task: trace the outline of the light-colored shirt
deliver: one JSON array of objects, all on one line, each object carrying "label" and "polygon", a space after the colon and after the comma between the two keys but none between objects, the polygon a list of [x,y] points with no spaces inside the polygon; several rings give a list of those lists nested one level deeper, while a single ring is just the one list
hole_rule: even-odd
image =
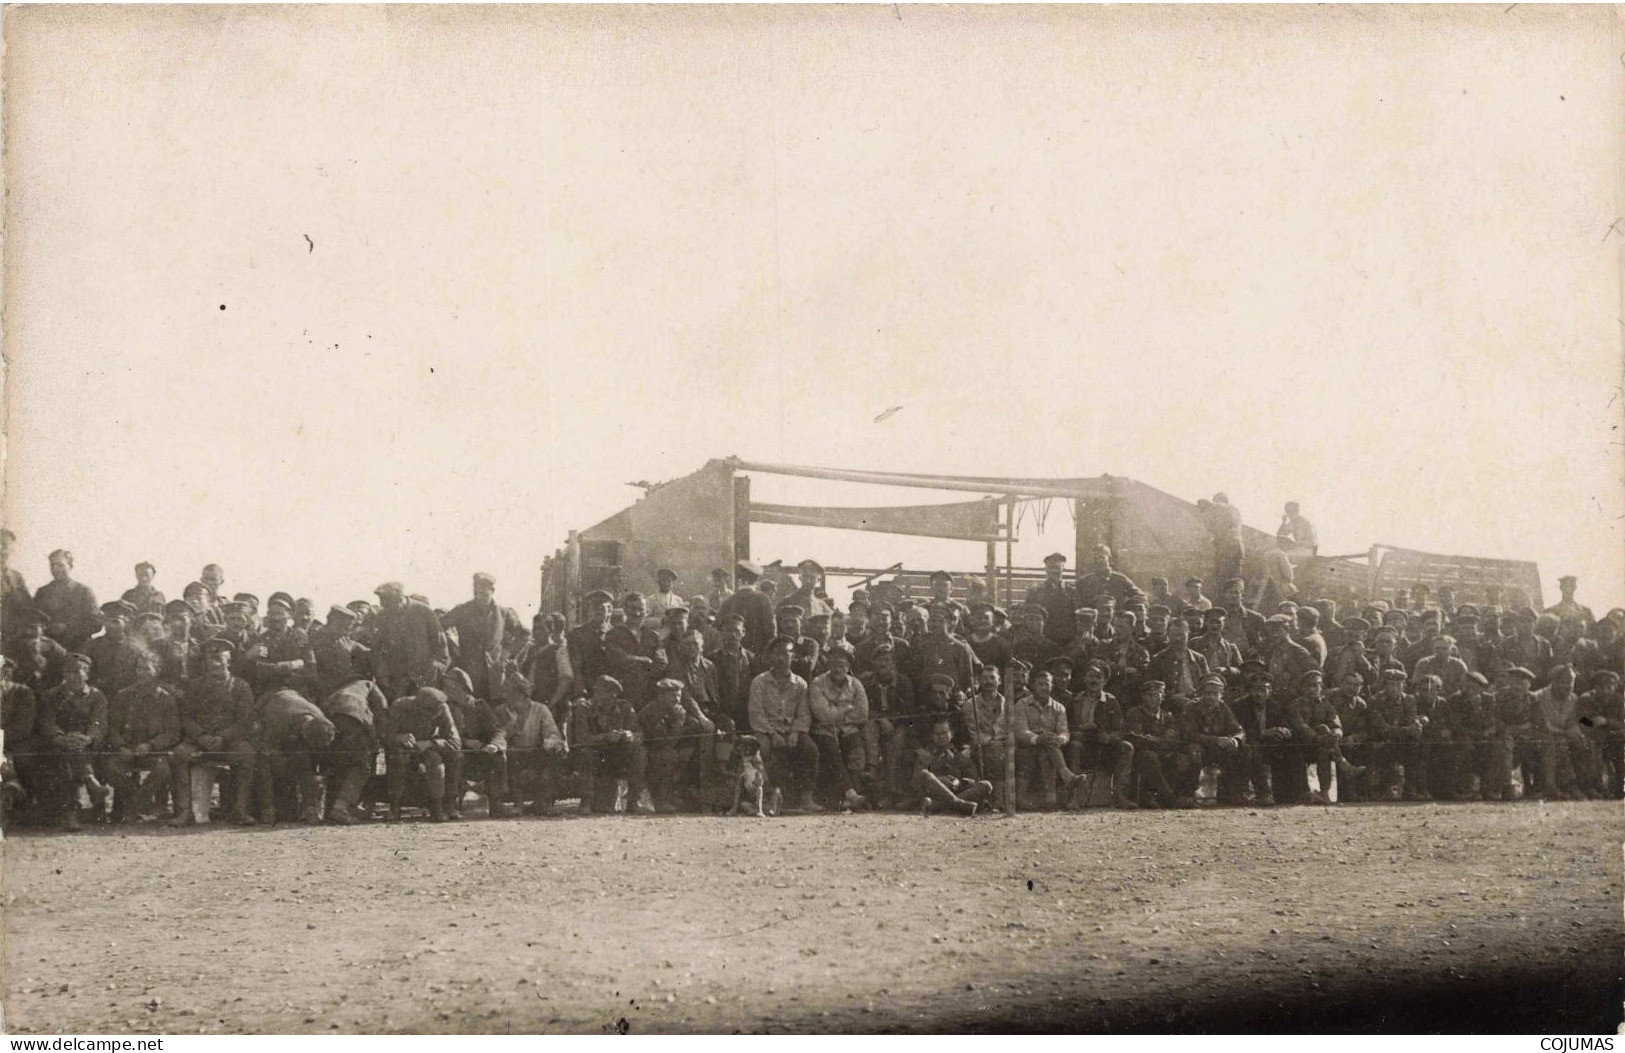
[{"label": "light-colored shirt", "polygon": [[868,719],[868,705],[866,691],[857,678],[849,674],[842,685],[837,686],[830,673],[826,672],[815,677],[809,686],[809,705],[813,721],[820,726],[856,725]]},{"label": "light-colored shirt", "polygon": [[754,734],[787,734],[791,732],[809,732],[811,725],[808,682],[792,672],[781,682],[771,670],[756,676],[751,683],[749,701],[749,714],[751,729]]}]

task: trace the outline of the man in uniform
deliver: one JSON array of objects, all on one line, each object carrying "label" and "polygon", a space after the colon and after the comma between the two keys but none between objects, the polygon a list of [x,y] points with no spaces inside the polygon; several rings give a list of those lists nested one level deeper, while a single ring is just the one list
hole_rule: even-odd
[{"label": "man in uniform", "polygon": [[1417,712],[1414,697],[1405,691],[1410,675],[1402,668],[1384,670],[1379,676],[1378,688],[1369,704],[1367,721],[1374,745],[1373,758],[1378,770],[1377,779],[1379,794],[1390,797],[1398,796],[1402,785],[1404,799],[1414,801],[1431,800],[1426,788],[1421,745],[1423,723]]},{"label": "man in uniform", "polygon": [[1265,617],[1244,603],[1245,584],[1241,578],[1237,577],[1226,580],[1219,605],[1225,612],[1224,637],[1237,646],[1243,659],[1251,657],[1260,645],[1265,634]]},{"label": "man in uniform", "polygon": [[628,593],[623,602],[624,624],[612,626],[603,641],[609,671],[623,686],[623,696],[636,708],[641,708],[652,696],[652,685],[658,671],[666,665],[667,657],[658,633],[645,625],[646,603],[642,594]]},{"label": "man in uniform", "polygon": [[329,608],[325,624],[310,637],[310,649],[313,657],[317,696],[324,699],[353,680],[367,678],[371,672],[370,650],[352,637],[352,631],[358,622],[357,614],[351,608],[334,605]]},{"label": "man in uniform", "polygon": [[137,614],[150,612],[161,614],[165,613],[166,601],[164,594],[152,585],[157,570],[152,563],[143,561],[135,566],[134,571],[137,581],[136,586],[126,591],[122,597],[123,601],[130,604]]},{"label": "man in uniform", "polygon": [[914,679],[919,683],[926,683],[933,675],[944,674],[952,678],[955,690],[963,692],[974,688],[976,671],[981,664],[969,646],[964,641],[949,634],[949,608],[944,604],[933,604],[929,611],[927,622],[927,634],[916,641],[913,649],[915,661]]},{"label": "man in uniform", "polygon": [[[1014,629],[1009,642],[1009,657],[1025,662],[1030,668],[1045,667],[1053,658],[1080,646],[1076,632],[1069,634],[1069,642],[1064,645],[1052,639],[1047,627],[1049,611],[1041,602],[1028,601],[1017,607],[1014,613]],[[1091,631],[1085,645],[1094,641]],[[1070,613],[1066,617],[1069,622],[1073,618]],[[1093,612],[1089,612],[1092,626]],[[1008,666],[1000,667],[1003,672]]]},{"label": "man in uniform", "polygon": [[823,811],[813,800],[819,765],[818,749],[811,736],[811,714],[808,684],[792,670],[794,641],[788,636],[778,636],[771,641],[766,651],[770,667],[752,680],[749,699],[750,731],[760,740],[771,781],[774,787],[792,789],[795,806],[804,812]]},{"label": "man in uniform", "polygon": [[624,696],[622,686],[615,678],[601,675],[593,683],[592,696],[586,705],[572,707],[571,723],[581,720],[580,737],[571,736],[571,750],[580,754],[577,762],[587,781],[581,801],[580,814],[591,815],[595,810],[614,812],[615,788],[622,779],[627,783],[625,813],[639,812],[646,814],[653,810],[641,801],[646,783],[647,757],[640,720],[636,710]]},{"label": "man in uniform", "polygon": [[1180,735],[1179,721],[1175,714],[1163,706],[1165,683],[1156,679],[1148,679],[1141,684],[1142,701],[1124,714],[1124,738],[1133,747],[1132,762],[1138,780],[1138,804],[1153,804],[1162,808],[1188,808],[1196,806],[1189,789],[1196,784],[1190,777],[1197,765],[1190,746]]},{"label": "man in uniform", "polygon": [[865,752],[871,766],[870,780],[875,789],[878,807],[888,808],[899,789],[897,782],[902,776],[906,734],[900,719],[912,714],[916,708],[914,687],[908,678],[899,672],[892,643],[880,643],[870,651],[870,667],[860,678],[869,706],[870,719],[865,726]]},{"label": "man in uniform", "polygon": [[[1165,693],[1175,700],[1175,708],[1179,708],[1198,693],[1198,684],[1210,671],[1206,658],[1188,645],[1188,630],[1183,618],[1169,623],[1167,645],[1152,656],[1146,669],[1146,676],[1160,681],[1165,685]],[[1218,643],[1225,643],[1220,636]]]},{"label": "man in uniform", "polygon": [[377,617],[376,673],[379,684],[390,698],[407,695],[422,687],[431,687],[449,664],[448,646],[438,618],[426,604],[408,599],[400,582],[388,582],[375,589],[382,608]]},{"label": "man in uniform", "polygon": [[1544,735],[1536,724],[1531,687],[1536,675],[1526,668],[1514,666],[1503,670],[1497,685],[1494,712],[1495,721],[1494,764],[1492,788],[1485,796],[1496,796],[1509,801],[1514,799],[1511,775],[1513,768],[1522,767],[1525,799],[1540,799],[1550,787],[1552,772],[1539,770]]},{"label": "man in uniform", "polygon": [[1030,693],[1017,700],[1014,713],[1017,748],[1017,800],[1036,778],[1040,804],[1048,811],[1058,805],[1058,790],[1068,795],[1081,776],[1072,772],[1066,762],[1064,751],[1070,740],[1066,707],[1052,696],[1053,679],[1049,670],[1034,670],[1029,681]]},{"label": "man in uniform", "polygon": [[254,741],[256,717],[254,697],[247,682],[231,672],[235,647],[227,640],[215,637],[203,645],[204,671],[189,683],[180,701],[182,740],[174,751],[172,793],[183,824],[192,821],[190,776],[192,766],[201,762],[230,768],[236,784],[229,819],[240,825],[254,825],[249,813],[256,759]]},{"label": "man in uniform", "polygon": [[[153,804],[158,793],[171,785],[170,753],[182,740],[177,692],[159,679],[160,657],[149,651],[137,652],[134,680],[110,699],[106,748],[111,752],[104,765],[107,781],[114,790],[112,821],[118,823],[143,813],[142,804]],[[145,782],[139,782],[141,772],[149,774]]]},{"label": "man in uniform", "polygon": [[1537,721],[1537,730],[1543,734],[1541,767],[1552,774],[1547,780],[1549,793],[1559,799],[1579,800],[1589,798],[1588,788],[1594,783],[1596,767],[1589,743],[1579,722],[1579,697],[1574,690],[1575,672],[1570,664],[1558,664],[1551,669],[1549,683],[1533,694],[1532,709]]},{"label": "man in uniform", "polygon": [[286,687],[302,693],[316,690],[316,661],[311,643],[306,633],[292,625],[292,604],[278,596],[268,603],[264,628],[253,645],[252,655],[253,681],[262,693]]},{"label": "man in uniform", "polygon": [[471,680],[466,670],[454,666],[441,674],[440,685],[458,731],[459,749],[446,756],[445,815],[450,820],[462,819],[461,804],[467,782],[484,783],[489,818],[512,816],[512,809],[505,803],[509,788],[506,752],[494,743],[502,723],[494,709],[486,700],[473,695]]},{"label": "man in uniform", "polygon": [[713,568],[710,573],[711,589],[706,595],[710,608],[714,611],[720,611],[724,604],[732,595],[734,591],[730,585],[727,572],[721,568]]},{"label": "man in uniform", "polygon": [[448,821],[445,803],[447,792],[447,765],[461,750],[462,742],[445,693],[436,688],[424,685],[410,695],[391,700],[387,712],[385,746],[390,821],[398,821],[409,775],[415,772],[422,774],[427,807],[433,822]]},{"label": "man in uniform", "polygon": [[8,820],[11,810],[20,800],[33,797],[41,791],[41,767],[37,755],[36,733],[39,729],[39,700],[34,691],[16,680],[16,661],[8,656],[0,657],[0,726],[4,751],[0,763],[5,769],[1,782],[0,797],[4,804],[4,813],[0,818]]},{"label": "man in uniform", "polygon": [[969,630],[965,640],[983,667],[991,665],[1003,673],[1013,655],[1013,644],[1011,640],[994,632],[994,606],[985,602],[979,602],[971,606],[970,614],[971,618]]},{"label": "man in uniform", "polygon": [[223,569],[217,564],[210,563],[203,567],[199,577],[199,582],[205,590],[205,605],[218,613],[221,606],[227,601],[227,597],[221,592],[225,581]]},{"label": "man in uniform", "polygon": [[1273,674],[1260,663],[1254,663],[1242,673],[1243,695],[1231,707],[1244,732],[1239,774],[1243,783],[1250,785],[1256,804],[1261,807],[1275,806],[1279,793],[1280,803],[1299,804],[1307,797],[1306,767],[1301,744],[1293,742],[1291,706],[1273,691]]},{"label": "man in uniform", "polygon": [[101,606],[100,613],[103,632],[85,643],[83,652],[92,659],[90,683],[110,699],[119,692],[135,682],[137,662],[141,654],[148,649],[143,641],[137,641],[129,631],[130,618],[135,614],[135,607],[118,599]]},{"label": "man in uniform", "polygon": [[111,791],[95,775],[92,755],[102,744],[106,735],[108,706],[105,696],[89,683],[91,662],[88,656],[75,652],[68,655],[62,683],[44,694],[39,710],[40,738],[56,755],[54,764],[64,828],[72,832],[80,829],[77,789],[83,784],[92,803],[93,815],[101,817]]},{"label": "man in uniform", "polygon": [[762,568],[749,560],[740,560],[736,565],[737,590],[726,599],[718,611],[719,622],[730,615],[738,615],[744,623],[744,646],[754,654],[759,653],[776,633],[773,601],[760,588]]},{"label": "man in uniform", "polygon": [[498,604],[494,599],[495,583],[493,575],[480,572],[473,575],[473,597],[451,610],[446,620],[447,627],[455,629],[459,644],[457,666],[469,674],[475,696],[488,699],[499,694],[499,682],[508,655],[507,642],[515,632],[528,639],[529,634],[514,611]]},{"label": "man in uniform", "polygon": [[1457,693],[1461,690],[1469,670],[1467,664],[1457,655],[1457,641],[1452,635],[1440,634],[1432,638],[1432,653],[1418,659],[1411,672],[1411,684],[1416,684],[1423,676],[1431,675],[1439,678],[1443,694],[1448,697]]},{"label": "man in uniform", "polygon": [[682,597],[672,591],[678,576],[674,571],[661,567],[656,573],[656,591],[646,598],[645,626],[658,630],[664,625],[666,612],[673,607],[687,606]]},{"label": "man in uniform", "polygon": [[191,677],[202,668],[201,646],[192,633],[192,608],[183,600],[173,600],[167,605],[165,615],[166,635],[151,646],[160,659],[159,679],[178,691],[182,690]]},{"label": "man in uniform", "polygon": [[48,556],[52,579],[39,589],[34,596],[34,607],[46,617],[45,633],[69,651],[80,651],[100,626],[98,603],[93,592],[86,586],[72,578],[73,554],[67,550],[57,549]]},{"label": "man in uniform", "polygon": [[1288,692],[1297,684],[1299,676],[1308,669],[1319,669],[1320,665],[1305,647],[1292,637],[1297,622],[1290,614],[1276,614],[1266,619],[1266,637],[1260,656],[1271,676],[1272,683],[1281,683]]},{"label": "man in uniform", "polygon": [[1044,629],[1049,639],[1059,645],[1065,646],[1071,642],[1074,632],[1073,612],[1081,605],[1078,592],[1064,582],[1066,555],[1054,553],[1044,559],[1045,581],[1028,590],[1025,603],[1040,606],[1046,613]]},{"label": "man in uniform", "polygon": [[1069,702],[1069,727],[1071,766],[1078,771],[1110,772],[1111,781],[1111,803],[1118,808],[1131,809],[1137,806],[1126,794],[1133,765],[1134,746],[1123,736],[1124,713],[1116,697],[1106,691],[1107,671],[1103,663],[1096,661],[1087,664],[1082,674],[1083,687]]},{"label": "man in uniform", "polygon": [[976,815],[979,807],[992,797],[994,790],[992,782],[978,777],[969,748],[955,747],[951,722],[938,718],[931,723],[929,745],[916,751],[911,782],[914,790],[922,796],[922,813],[927,816],[936,810],[945,810],[968,817]]},{"label": "man in uniform", "polygon": [[976,692],[960,705],[958,722],[970,759],[975,778],[989,782],[996,791],[994,798],[1003,807],[1005,783],[1008,722],[1006,700],[1001,689],[999,668],[985,665],[979,673]]},{"label": "man in uniform", "polygon": [[375,772],[379,731],[387,725],[388,700],[375,682],[363,679],[353,679],[325,695],[322,710],[334,725],[334,738],[330,749],[323,755],[321,767],[331,789],[328,821],[342,825],[353,825],[362,821],[360,802],[368,780]]},{"label": "man in uniform", "polygon": [[543,702],[534,700],[531,687],[521,675],[513,674],[505,678],[504,689],[507,698],[497,711],[498,729],[488,747],[493,746],[507,758],[508,783],[517,803],[522,803],[528,790],[530,799],[529,812],[535,815],[551,815],[557,795],[557,777],[566,753],[566,744],[550,707]]},{"label": "man in uniform", "polygon": [[1144,594],[1127,576],[1113,569],[1111,547],[1100,543],[1091,550],[1091,563],[1087,572],[1079,576],[1076,586],[1078,597],[1085,601],[1094,600],[1103,595],[1110,595],[1121,609],[1130,599],[1144,599]]},{"label": "man in uniform", "polygon": [[1211,534],[1215,566],[1214,572],[1215,582],[1225,582],[1240,577],[1245,551],[1242,539],[1242,517],[1239,509],[1231,505],[1225,493],[1216,493],[1211,501],[1198,500],[1198,513]]},{"label": "man in uniform", "polygon": [[1621,692],[1621,675],[1613,670],[1599,670],[1591,674],[1590,688],[1579,701],[1580,722],[1598,759],[1598,776],[1592,788],[1606,799],[1617,799],[1625,793],[1625,693]]},{"label": "man in uniform", "polygon": [[0,527],[0,628],[8,637],[15,633],[33,611],[33,602],[24,577],[9,563],[11,548],[17,537],[9,528]]},{"label": "man in uniform", "polygon": [[1320,669],[1308,669],[1299,674],[1296,697],[1288,713],[1293,742],[1303,751],[1297,763],[1311,762],[1315,764],[1319,788],[1308,796],[1310,803],[1329,806],[1334,768],[1345,763],[1341,754],[1342,726],[1336,707],[1323,693],[1324,675]]},{"label": "man in uniform", "polygon": [[190,626],[194,639],[199,643],[211,637],[225,625],[224,616],[218,604],[211,603],[207,588],[200,582],[192,582],[183,588],[183,601],[190,611]]},{"label": "man in uniform", "polygon": [[[1199,684],[1199,696],[1185,707],[1180,719],[1182,737],[1196,749],[1197,759],[1195,774],[1199,782],[1202,767],[1213,766],[1219,769],[1219,804],[1233,805],[1242,803],[1242,786],[1247,770],[1242,748],[1245,741],[1245,732],[1224,699],[1226,684],[1221,676],[1210,672]],[[1194,781],[1188,788],[1193,795],[1197,785]]]},{"label": "man in uniform", "polygon": [[656,812],[667,814],[678,812],[678,793],[689,794],[695,787],[690,777],[701,751],[712,747],[717,727],[686,691],[683,681],[665,676],[655,682],[653,699],[640,712],[639,719],[647,756],[647,780]]},{"label": "man in uniform", "polygon": [[1556,615],[1563,620],[1577,620],[1588,629],[1596,620],[1591,610],[1575,601],[1574,597],[1578,581],[1574,575],[1566,575],[1559,578],[1559,585],[1561,596],[1560,602],[1547,609],[1547,613]]},{"label": "man in uniform", "polygon": [[257,743],[259,755],[256,768],[261,794],[262,821],[276,821],[276,802],[280,799],[293,806],[289,812],[298,816],[300,822],[312,824],[321,822],[323,787],[316,754],[333,745],[336,727],[318,706],[291,688],[279,688],[268,693],[258,702],[259,716]]},{"label": "man in uniform", "polygon": [[867,802],[856,785],[870,768],[865,748],[865,730],[869,717],[868,698],[862,683],[851,675],[851,657],[845,650],[835,649],[826,654],[827,669],[813,678],[809,685],[808,702],[812,720],[811,735],[820,752],[821,768],[830,774],[842,798],[842,805],[849,810],[863,807]]}]

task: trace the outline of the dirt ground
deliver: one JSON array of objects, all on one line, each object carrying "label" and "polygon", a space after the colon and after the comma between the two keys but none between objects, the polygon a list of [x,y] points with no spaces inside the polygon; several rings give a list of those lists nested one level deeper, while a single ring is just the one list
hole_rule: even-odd
[{"label": "dirt ground", "polygon": [[1624,811],[1618,802],[1497,805],[1415,805],[1146,813],[1092,812],[968,820],[875,815],[748,819],[613,816],[332,828],[95,831],[84,835],[10,834],[4,843],[6,1029],[14,1033],[963,1031],[980,1030],[1613,1031],[1620,1021],[1625,932],[1621,917]]}]

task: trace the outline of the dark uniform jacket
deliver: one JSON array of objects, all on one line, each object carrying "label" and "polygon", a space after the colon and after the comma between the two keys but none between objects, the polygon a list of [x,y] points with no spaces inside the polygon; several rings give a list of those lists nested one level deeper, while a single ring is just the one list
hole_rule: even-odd
[{"label": "dark uniform jacket", "polygon": [[412,600],[404,600],[401,604],[381,611],[377,618],[378,650],[376,672],[381,679],[394,683],[413,681],[420,687],[432,685],[437,678],[438,670],[446,667],[449,661],[448,645],[437,616],[426,604]]},{"label": "dark uniform jacket", "polygon": [[89,749],[95,749],[104,741],[107,728],[108,703],[102,692],[92,686],[73,693],[64,683],[44,694],[40,708],[40,738],[54,747],[66,749],[65,735],[75,733],[89,736]]},{"label": "dark uniform jacket", "polygon": [[78,651],[100,628],[99,605],[91,589],[77,581],[60,582],[53,579],[35,592],[34,605],[48,620],[45,631],[70,651]]},{"label": "dark uniform jacket", "polygon": [[138,585],[124,592],[121,599],[135,607],[137,614],[149,612],[163,614],[166,606],[166,599],[164,593],[152,586],[142,586]]},{"label": "dark uniform jacket", "polygon": [[411,735],[418,743],[429,742],[439,749],[461,750],[462,741],[448,703],[418,698],[415,694],[395,700],[388,708],[386,720],[387,734],[393,736]]},{"label": "dark uniform jacket", "polygon": [[1246,737],[1242,726],[1228,705],[1221,701],[1210,704],[1199,697],[1186,704],[1180,718],[1181,733],[1189,741],[1195,741],[1197,736],[1213,736],[1233,738],[1239,743],[1244,742]]},{"label": "dark uniform jacket", "polygon": [[1030,588],[1026,596],[1026,602],[1034,603],[1044,608],[1046,614],[1044,635],[1057,644],[1068,644],[1075,635],[1074,611],[1083,605],[1078,602],[1078,592],[1072,587],[1064,584],[1054,585],[1046,581]]},{"label": "dark uniform jacket", "polygon": [[278,689],[263,696],[260,701],[257,745],[263,751],[307,749],[300,733],[302,725],[308,720],[332,728],[332,721],[313,703],[292,689]]},{"label": "dark uniform jacket", "polygon": [[252,742],[256,723],[254,698],[248,683],[242,678],[234,675],[224,679],[210,673],[193,678],[182,697],[180,711],[183,739],[197,745],[203,735],[218,735],[224,744]]},{"label": "dark uniform jacket", "polygon": [[742,586],[724,602],[718,614],[719,622],[728,615],[737,614],[744,619],[744,648],[759,653],[776,634],[776,622],[772,601],[755,587]]},{"label": "dark uniform jacket", "polygon": [[453,699],[448,699],[448,705],[462,742],[462,749],[478,749],[493,740],[501,724],[494,708],[484,700],[471,696],[461,703]]},{"label": "dark uniform jacket", "polygon": [[[255,681],[262,692],[288,687],[298,690],[314,689],[316,660],[309,637],[303,630],[289,626],[280,631],[267,629],[261,633],[254,646],[252,661]],[[302,663],[302,667],[297,669],[292,665],[296,662]]]},{"label": "dark uniform jacket", "polygon": [[332,720],[347,719],[376,732],[385,728],[389,706],[387,698],[377,684],[369,680],[353,680],[340,688],[325,695],[322,703],[324,713]]},{"label": "dark uniform jacket", "polygon": [[104,634],[86,642],[84,652],[92,660],[89,681],[110,698],[119,691],[135,683],[137,678],[137,665],[142,653],[129,634],[114,636]]},{"label": "dark uniform jacket", "polygon": [[15,752],[32,740],[38,725],[38,700],[34,692],[25,685],[12,683],[6,686],[0,694],[0,725],[4,731],[4,744],[7,752]]},{"label": "dark uniform jacket", "polygon": [[163,752],[174,748],[181,740],[178,692],[157,680],[135,683],[116,694],[109,703],[107,746],[112,749],[129,750],[145,745],[150,752]]}]

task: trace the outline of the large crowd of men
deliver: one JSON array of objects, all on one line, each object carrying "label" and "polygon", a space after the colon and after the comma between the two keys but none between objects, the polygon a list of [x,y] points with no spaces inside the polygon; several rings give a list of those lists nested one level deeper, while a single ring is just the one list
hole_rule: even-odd
[{"label": "large crowd of men", "polygon": [[805,560],[782,584],[747,560],[681,598],[676,573],[660,571],[655,593],[583,596],[577,626],[550,612],[527,626],[496,598],[492,576],[475,573],[471,599],[441,611],[396,581],[324,614],[290,592],[226,594],[223,568],[211,564],[172,601],[155,587],[157,568],[142,562],[123,597],[104,604],[74,578],[71,552],[50,554],[51,581],[30,595],[17,570],[4,571],[4,788],[7,811],[79,828],[83,821],[196,823],[215,809],[233,823],[356,822],[421,809],[434,821],[460,819],[473,786],[487,815],[554,814],[559,801],[577,799],[578,814],[739,810],[739,781],[765,769],[767,812],[907,808],[970,815],[993,808],[1177,808],[1346,802],[1619,797],[1625,772],[1625,609],[1595,619],[1563,577],[1559,604],[1540,613],[1514,595],[1459,605],[1448,586],[1358,604],[1270,598],[1231,576],[1210,599],[1194,577],[1177,593],[1160,577],[1144,593],[1099,546],[1075,576],[1060,553],[1045,560],[1046,578],[1009,610],[959,593],[953,574],[933,573],[928,596],[910,597],[895,582],[857,589],[843,612],[830,601],[819,564]]}]

